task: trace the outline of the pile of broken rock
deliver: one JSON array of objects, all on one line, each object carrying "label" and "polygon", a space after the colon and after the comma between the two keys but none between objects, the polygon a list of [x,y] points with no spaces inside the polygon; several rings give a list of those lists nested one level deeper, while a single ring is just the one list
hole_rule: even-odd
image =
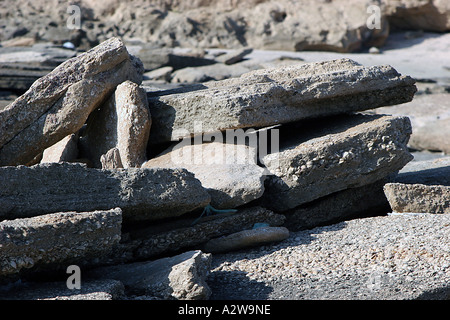
[{"label": "pile of broken rock", "polygon": [[[287,238],[290,230],[299,230],[384,210],[387,204],[384,191],[398,206],[410,210],[399,197],[413,197],[424,188],[434,188],[431,193],[449,193],[448,187],[400,184],[395,175],[413,158],[406,147],[412,130],[408,117],[364,114],[365,110],[411,101],[416,91],[414,79],[400,74],[390,66],[365,67],[347,59],[253,71],[236,78],[193,85],[171,90],[147,91],[141,85],[144,69],[140,60],[129,53],[120,39],[112,38],[87,52],[66,61],[34,83],[29,90],[0,112],[0,283],[5,286],[0,292],[3,299],[119,299],[142,296],[160,299],[208,299],[211,292],[205,280],[214,253],[280,241]],[[84,271],[81,290],[70,291],[66,286],[67,268],[75,264]],[[235,143],[218,139],[225,131],[246,129],[246,140]],[[261,147],[268,135],[273,136],[270,152],[262,152]],[[180,152],[199,161],[177,162]],[[221,163],[209,159],[223,155]],[[437,207],[448,210],[448,203]],[[254,138],[258,147],[248,141]],[[419,210],[435,210],[436,206]]]}]

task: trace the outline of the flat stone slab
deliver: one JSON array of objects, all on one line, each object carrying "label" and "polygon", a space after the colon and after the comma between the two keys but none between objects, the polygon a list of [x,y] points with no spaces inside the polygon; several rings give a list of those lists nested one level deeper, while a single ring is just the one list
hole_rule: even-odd
[{"label": "flat stone slab", "polygon": [[223,254],[214,254],[210,275],[207,280],[213,293],[210,299],[287,300],[387,300],[436,299],[447,300],[450,295],[450,251],[448,247],[450,240],[450,215],[446,214],[438,215],[426,214],[417,216],[384,216],[351,220],[332,225],[290,233],[289,238],[273,246],[261,247]]},{"label": "flat stone slab", "polygon": [[193,174],[183,169],[145,169],[135,168],[111,170],[102,170],[88,167],[78,163],[51,163],[32,166],[0,167],[0,180],[4,184],[0,191],[0,219],[10,219],[35,216],[53,212],[72,211],[82,211],[104,210],[118,207],[122,208],[124,220],[152,220],[177,216],[196,209],[205,207],[210,201],[210,196]]},{"label": "flat stone slab", "polygon": [[288,128],[284,131],[280,130],[280,151],[266,155],[261,161],[272,174],[266,178],[265,192],[262,198],[262,204],[268,208],[277,211],[284,211],[312,201],[333,193],[350,188],[361,187],[382,179],[399,170],[413,158],[406,147],[411,131],[411,127],[408,117],[354,115],[330,117],[326,120],[322,119],[315,122],[302,122]]},{"label": "flat stone slab", "polygon": [[190,251],[174,256],[151,261],[139,262],[98,268],[88,272],[88,277],[106,279],[114,279],[123,282],[127,294],[148,295],[161,299],[194,300],[207,300],[211,294],[211,292],[205,280],[210,268],[212,258],[211,254],[204,253],[198,250]]},{"label": "flat stone slab", "polygon": [[225,144],[215,142],[202,144],[186,145],[182,142],[167,150],[158,156],[146,162],[142,167],[145,168],[184,168],[195,174],[195,177],[201,181],[203,187],[206,188],[211,196],[211,205],[217,209],[225,209],[234,208],[259,198],[263,195],[264,189],[265,172],[263,168],[257,165],[257,155],[255,149],[244,145]]},{"label": "flat stone slab", "polygon": [[48,271],[61,265],[68,265],[75,264],[81,266],[103,258],[107,258],[112,252],[113,247],[118,244],[121,238],[122,211],[119,207],[108,211],[80,212],[61,212],[30,218],[8,220],[0,222],[0,277],[18,273],[23,269],[44,270]]},{"label": "flat stone slab", "polygon": [[439,185],[450,186],[450,157],[445,157],[432,160],[416,161],[409,162],[399,173],[395,178],[393,182],[409,184]]},{"label": "flat stone slab", "polygon": [[[364,67],[349,59],[341,59],[279,68],[251,71],[237,78],[188,86],[175,90],[148,92],[149,106],[152,117],[151,143],[155,144],[167,141],[176,140],[186,136],[201,134],[220,130],[266,126],[322,116],[359,111],[411,101],[416,90],[414,79],[399,74],[394,68],[387,66]],[[199,123],[203,126],[197,129]]]},{"label": "flat stone slab", "polygon": [[393,211],[399,213],[450,213],[450,186],[432,185],[413,184],[389,183],[384,186],[385,194]]}]

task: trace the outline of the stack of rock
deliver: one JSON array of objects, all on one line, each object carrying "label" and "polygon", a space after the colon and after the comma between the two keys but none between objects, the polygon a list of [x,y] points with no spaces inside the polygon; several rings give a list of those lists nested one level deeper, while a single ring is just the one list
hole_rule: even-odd
[{"label": "stack of rock", "polygon": [[[413,158],[406,147],[412,128],[408,118],[357,113],[364,110],[411,101],[416,91],[413,79],[400,74],[390,66],[365,67],[346,59],[249,72],[238,78],[216,81],[169,90],[147,92],[140,86],[144,70],[141,61],[129,54],[121,40],[113,38],[83,54],[68,60],[34,83],[28,91],[0,112],[0,282],[9,283],[22,279],[30,281],[40,274],[64,272],[69,265],[77,265],[86,271],[86,285],[99,283],[115,292],[124,286],[126,293],[176,299],[206,299],[211,294],[203,278],[208,270],[212,253],[282,240],[289,235],[289,230],[298,230],[383,210],[387,204],[382,187]],[[171,258],[153,259],[181,252],[188,252]],[[96,298],[83,291],[80,298]]]}]

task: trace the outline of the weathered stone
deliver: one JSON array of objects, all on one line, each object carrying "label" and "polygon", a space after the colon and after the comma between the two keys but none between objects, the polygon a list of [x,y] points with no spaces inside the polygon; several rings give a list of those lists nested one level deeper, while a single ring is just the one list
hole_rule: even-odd
[{"label": "weathered stone", "polygon": [[133,251],[133,259],[148,259],[159,255],[163,253],[178,252],[183,249],[196,247],[198,249],[210,239],[252,228],[255,223],[266,223],[272,226],[281,226],[285,220],[284,216],[261,207],[251,207],[253,208],[240,209],[235,213],[223,213],[201,218],[197,221],[198,216],[189,218],[178,218],[177,220],[165,223],[154,224],[151,226],[130,231],[130,237],[134,240],[123,244],[122,251]]},{"label": "weathered stone", "polygon": [[244,49],[232,51],[219,56],[214,59],[217,61],[224,64],[229,65],[236,63],[242,60],[246,55],[250,54],[253,50],[252,48],[244,48]]},{"label": "weathered stone", "polygon": [[377,216],[385,214],[390,211],[390,206],[384,194],[383,187],[389,180],[383,179],[374,183],[359,187],[346,189],[315,200],[311,202],[283,212],[286,218],[285,227],[292,231],[311,229],[319,226],[328,225],[339,222],[357,218],[361,218],[369,216]]},{"label": "weathered stone", "polygon": [[173,71],[173,67],[169,66],[165,66],[167,67],[163,67],[144,73],[144,75],[143,75],[145,80],[159,80],[166,81],[166,82],[170,81],[171,74]]},{"label": "weathered stone", "polygon": [[0,277],[17,273],[24,269],[34,268],[34,270],[55,268],[59,264],[65,265],[75,264],[79,265],[94,264],[94,260],[99,261],[112,253],[113,246],[117,245],[121,238],[122,211],[119,207],[108,211],[79,212],[66,212],[56,213],[30,218],[8,220],[0,222]]},{"label": "weathered stone", "polygon": [[80,289],[68,289],[66,282],[62,281],[56,282],[26,282],[26,284],[11,288],[10,290],[3,292],[0,291],[0,300],[118,300],[124,297],[124,286],[120,281],[108,279],[102,280],[87,280],[82,272],[82,283]]},{"label": "weathered stone", "polygon": [[146,150],[151,124],[151,118],[148,107],[145,91],[136,84],[130,81],[126,81],[118,86],[114,93],[106,103],[92,113],[88,120],[86,130],[80,140],[80,150],[84,156],[92,161],[97,168],[101,168],[101,156],[113,148],[118,148],[122,164],[124,168],[135,167],[140,167],[146,159]]},{"label": "weathered stone", "polygon": [[142,82],[142,63],[129,55],[123,43],[117,38],[112,38],[93,49],[79,56],[68,60],[57,67],[50,73],[34,82],[29,90],[0,112],[0,165],[13,165],[26,164],[38,154],[68,135],[76,132],[82,127],[91,111],[100,106],[103,101],[111,94],[117,85],[128,79],[138,83]]},{"label": "weathered stone", "polygon": [[88,168],[84,165],[75,163],[53,163],[37,165],[32,167],[19,166],[15,167],[0,167],[0,178],[2,185],[0,192],[0,219],[10,219],[40,215],[52,212],[71,211],[84,211],[103,210],[118,207],[122,208],[124,220],[150,220],[178,216],[209,204],[210,196],[193,174],[183,169],[144,169],[136,168],[109,170],[103,170],[92,168]]},{"label": "weathered stone", "polygon": [[102,169],[116,169],[123,168],[119,150],[119,149],[115,147],[111,149],[110,149],[107,153],[102,155],[100,158]]},{"label": "weathered stone", "polygon": [[264,169],[258,166],[256,160],[256,152],[253,148],[243,145],[226,144],[215,142],[211,143],[188,145],[183,141],[158,156],[146,162],[142,168],[184,168],[195,174],[195,177],[201,181],[203,187],[206,188],[211,196],[211,204],[214,208],[221,209],[234,208],[254,200],[262,196],[264,189],[264,179],[265,181]]},{"label": "weathered stone", "polygon": [[[215,132],[219,130],[266,126],[322,116],[358,111],[411,101],[416,90],[413,79],[407,76],[403,76],[389,66],[364,67],[349,59],[336,60],[277,68],[252,71],[237,78],[188,86],[170,91],[148,92],[149,105],[152,116],[151,144],[180,139],[185,136],[197,134]],[[195,124],[201,123],[202,127],[196,130]]]},{"label": "weathered stone", "polygon": [[415,0],[384,0],[386,7],[386,13],[390,24],[395,27],[405,29],[415,29],[433,31],[444,32],[450,30],[450,3],[445,0],[433,0],[429,1]]},{"label": "weathered stone", "polygon": [[384,186],[385,194],[393,211],[399,213],[450,213],[450,186],[433,185],[411,184],[389,183]]},{"label": "weathered stone", "polygon": [[161,258],[153,261],[139,262],[114,266],[102,267],[88,272],[89,276],[93,277],[119,280],[124,284],[126,292],[130,294],[149,295],[162,299],[193,300],[205,300],[209,298],[211,292],[205,280],[210,268],[212,256],[198,250],[186,252],[172,257]]},{"label": "weathered stone", "polygon": [[353,115],[349,116],[332,117],[314,122],[300,122],[284,131],[280,130],[280,151],[263,157],[262,162],[272,174],[266,178],[265,193],[261,199],[264,206],[277,211],[283,211],[345,189],[363,186],[384,178],[400,169],[414,157],[408,151],[406,144],[411,133],[410,120],[406,117]]},{"label": "weathered stone", "polygon": [[407,164],[399,173],[395,178],[393,182],[408,184],[438,185],[450,186],[450,157],[445,157],[433,160],[417,161],[413,161]]},{"label": "weathered stone", "polygon": [[177,70],[178,71],[173,72],[171,79],[171,83],[200,83],[213,80],[217,81],[226,79],[231,78],[235,78],[240,76],[250,71],[251,70],[241,65],[228,65],[221,63],[217,63],[217,64],[198,67],[189,67]]},{"label": "weathered stone", "polygon": [[205,245],[203,250],[206,252],[214,253],[232,251],[250,247],[273,243],[281,241],[285,239],[289,236],[289,230],[284,227],[262,227],[254,229],[245,230],[222,237],[209,240]]},{"label": "weathered stone", "polygon": [[52,146],[44,150],[42,158],[40,162],[42,163],[61,162],[65,161],[68,162],[72,161],[76,159],[78,155],[78,134],[71,134],[61,140]]},{"label": "weathered stone", "polygon": [[376,114],[388,114],[402,116],[407,116],[410,118],[413,130],[408,146],[417,150],[425,150],[442,151],[446,153],[450,153],[450,139],[447,138],[450,136],[450,95],[447,93],[438,93],[436,94],[422,94],[417,96],[410,102],[403,104],[394,106],[384,107],[373,110]]}]

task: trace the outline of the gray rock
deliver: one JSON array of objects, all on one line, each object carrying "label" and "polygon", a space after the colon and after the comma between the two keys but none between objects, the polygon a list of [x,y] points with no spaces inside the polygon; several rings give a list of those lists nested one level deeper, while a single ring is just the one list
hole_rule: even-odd
[{"label": "gray rock", "polygon": [[26,164],[37,155],[66,136],[76,132],[82,127],[91,111],[98,107],[113,91],[117,85],[129,79],[139,84],[142,80],[142,63],[129,55],[123,43],[117,38],[112,38],[93,49],[77,57],[67,60],[56,68],[50,73],[33,83],[29,90],[0,112],[0,165],[13,165]]},{"label": "gray rock", "polygon": [[100,158],[112,148],[117,148],[119,152],[121,161],[123,168],[136,167],[140,167],[146,159],[146,151],[151,125],[151,118],[148,107],[145,91],[136,84],[130,81],[125,81],[119,85],[107,102],[91,114],[87,123],[86,129],[80,139],[80,151],[84,157],[90,159],[96,168],[102,168]]},{"label": "gray rock", "polygon": [[171,78],[171,83],[198,83],[215,80],[217,81],[226,79],[231,78],[235,78],[240,76],[250,71],[251,70],[241,65],[227,65],[222,63],[219,63],[211,65],[196,67],[188,67],[174,71]]},{"label": "gray rock", "polygon": [[407,164],[399,173],[395,178],[393,182],[408,184],[438,185],[450,186],[450,157],[445,157],[432,160],[417,161],[413,161]]},{"label": "gray rock", "polygon": [[0,221],[0,277],[18,273],[23,269],[44,270],[47,271],[56,268],[58,264],[65,265],[75,264],[80,266],[90,264],[97,260],[97,264],[112,253],[112,248],[119,243],[121,236],[122,212],[120,208],[107,211],[81,212],[66,212],[56,213],[29,218]]},{"label": "gray rock", "polygon": [[229,65],[236,63],[242,60],[246,55],[250,54],[253,50],[252,48],[244,48],[240,50],[236,50],[226,53],[215,58],[216,61]]},{"label": "gray rock", "polygon": [[289,230],[284,227],[261,227],[255,229],[245,230],[222,237],[209,240],[205,245],[203,250],[206,252],[214,253],[232,251],[250,247],[263,245],[281,241],[289,237]]},{"label": "gray rock", "polygon": [[124,297],[124,286],[120,281],[108,279],[102,280],[88,280],[84,278],[84,274],[82,274],[82,283],[80,289],[68,289],[64,281],[58,282],[27,282],[27,284],[15,286],[4,292],[0,291],[0,300],[118,300]]},{"label": "gray rock", "polygon": [[63,161],[68,162],[74,161],[78,156],[78,134],[71,134],[61,140],[52,146],[44,150],[42,159],[41,159],[40,163],[63,162]]},{"label": "gray rock", "polygon": [[102,155],[100,158],[101,165],[102,169],[116,169],[123,168],[123,165],[121,160],[119,148],[115,147],[111,149],[107,152],[108,153]]},{"label": "gray rock", "polygon": [[167,66],[166,67],[162,67],[148,72],[144,73],[143,78],[144,76],[144,80],[160,80],[168,82],[169,81],[171,77],[171,73],[173,72],[173,67]]},{"label": "gray rock", "polygon": [[384,186],[385,194],[393,211],[397,213],[450,213],[450,186],[413,184],[389,183]]},{"label": "gray rock", "polygon": [[179,216],[185,213],[208,205],[210,201],[210,196],[193,174],[183,169],[143,169],[135,168],[111,170],[104,170],[89,168],[81,164],[69,163],[42,164],[31,167],[20,166],[16,167],[0,167],[0,180],[4,182],[0,192],[0,219],[10,219],[40,215],[52,212],[71,211],[84,211],[103,210],[118,207],[122,208],[124,220],[151,220]]},{"label": "gray rock", "polygon": [[166,254],[179,251],[188,248],[193,248],[200,249],[208,240],[240,231],[252,228],[255,223],[266,223],[270,226],[281,226],[285,220],[284,216],[261,207],[254,207],[250,208],[240,209],[235,213],[223,213],[201,218],[200,220],[196,221],[198,217],[184,218],[180,217],[175,221],[164,223],[156,223],[148,227],[134,230],[130,232],[131,241],[127,243],[123,243],[122,251],[134,252],[132,259],[148,259],[159,255],[163,253]]},{"label": "gray rock", "polygon": [[272,174],[266,178],[265,193],[261,199],[264,206],[277,211],[284,211],[333,193],[347,189],[367,185],[384,178],[399,170],[413,158],[406,146],[408,140],[411,133],[411,126],[408,117],[354,115],[336,117],[309,123],[301,122],[285,131],[280,131],[280,151],[263,156],[262,162]]},{"label": "gray rock", "polygon": [[195,174],[196,177],[208,191],[211,196],[211,204],[214,208],[221,209],[225,209],[234,208],[259,198],[263,195],[265,178],[264,169],[258,166],[256,162],[256,150],[247,146],[243,145],[224,144],[216,142],[202,144],[188,145],[182,142],[167,150],[160,155],[146,162],[142,168],[184,168]]},{"label": "gray rock", "polygon": [[193,300],[207,300],[211,294],[211,292],[205,280],[210,268],[212,256],[198,250],[186,252],[172,257],[161,258],[153,261],[139,262],[98,268],[87,273],[91,277],[102,278],[119,280],[123,283],[128,294],[141,294],[150,295],[162,299]]},{"label": "gray rock", "polygon": [[[344,113],[406,102],[412,99],[416,89],[413,78],[401,75],[389,66],[364,67],[349,59],[337,60],[290,66],[282,68],[251,71],[238,78],[200,84],[171,91],[148,92],[149,105],[152,118],[151,143],[160,143],[165,141],[176,140],[189,135],[214,132],[218,130],[268,126],[276,124],[296,121],[302,119]],[[195,123],[201,123],[202,129],[195,130]]]},{"label": "gray rock", "polygon": [[346,189],[315,200],[311,202],[283,212],[286,218],[285,227],[292,231],[304,230],[348,220],[370,216],[381,215],[390,211],[390,207],[383,190],[383,186],[391,179],[382,179],[382,180],[360,187]]}]

